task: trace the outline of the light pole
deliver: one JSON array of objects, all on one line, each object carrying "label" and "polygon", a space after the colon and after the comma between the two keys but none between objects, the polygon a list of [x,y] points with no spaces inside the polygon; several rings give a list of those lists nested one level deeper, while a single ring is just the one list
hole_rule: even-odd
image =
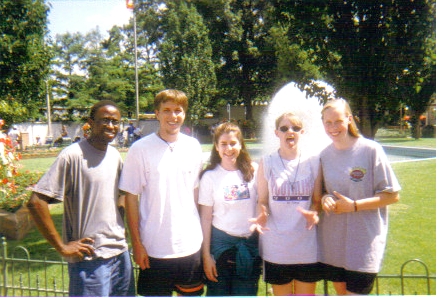
[{"label": "light pole", "polygon": [[138,74],[137,53],[137,39],[136,20],[135,5],[134,0],[126,0],[126,6],[128,9],[132,9],[133,17],[134,40],[134,55],[135,75],[135,87],[136,105],[136,109],[137,127],[139,127],[139,95],[138,78]]},{"label": "light pole", "polygon": [[52,134],[51,119],[51,112],[50,101],[49,86],[49,82],[50,81],[46,80],[46,95],[47,113],[48,131],[46,139],[46,143],[48,139],[50,139],[50,143],[51,142],[53,138]]}]

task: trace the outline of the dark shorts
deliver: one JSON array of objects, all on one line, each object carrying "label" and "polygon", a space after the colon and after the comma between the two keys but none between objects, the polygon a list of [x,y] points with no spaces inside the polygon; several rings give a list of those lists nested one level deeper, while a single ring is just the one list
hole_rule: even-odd
[{"label": "dark shorts", "polygon": [[272,284],[281,285],[289,283],[294,280],[297,280],[303,282],[316,282],[323,279],[323,271],[321,268],[319,263],[303,264],[277,264],[264,261],[264,282]]},{"label": "dark shorts", "polygon": [[358,294],[366,295],[371,293],[377,274],[375,273],[369,273],[353,271],[346,270],[346,269],[325,264],[320,264],[323,266],[325,274],[325,279],[334,282],[345,282],[347,291]]},{"label": "dark shorts", "polygon": [[201,262],[201,256],[200,251],[192,255],[186,257],[167,259],[159,259],[149,257],[150,265],[150,269],[140,270],[137,287],[138,295],[145,296],[172,296],[172,292],[175,291],[184,296],[200,296],[203,292],[203,268]]}]

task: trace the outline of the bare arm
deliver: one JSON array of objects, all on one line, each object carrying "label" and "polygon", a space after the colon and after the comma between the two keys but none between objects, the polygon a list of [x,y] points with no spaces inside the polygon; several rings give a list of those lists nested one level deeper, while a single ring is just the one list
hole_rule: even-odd
[{"label": "bare arm", "polygon": [[376,194],[372,197],[361,199],[355,201],[335,191],[334,190],[334,194],[338,199],[335,203],[335,213],[356,212],[381,208],[399,201],[399,196],[398,192],[392,192],[394,193],[386,192],[381,192]]},{"label": "bare arm", "polygon": [[72,241],[66,244],[62,241],[61,237],[57,231],[50,213],[47,202],[50,198],[34,192],[27,204],[32,217],[38,229],[47,241],[64,257],[75,257],[81,259],[86,255],[91,256],[95,249],[89,244],[93,243],[93,239],[89,238],[83,238],[77,241]]},{"label": "bare arm", "polygon": [[200,205],[200,209],[201,225],[203,233],[202,253],[204,272],[208,279],[212,281],[218,282],[217,277],[218,276],[216,267],[215,262],[211,255],[210,250],[211,239],[213,206]]},{"label": "bare arm", "polygon": [[264,176],[264,170],[263,161],[261,160],[259,164],[257,179],[258,195],[257,212],[258,216],[249,220],[254,224],[251,226],[251,230],[256,230],[262,234],[264,230],[269,230],[264,226],[266,226],[269,213],[268,199],[269,199],[268,183]]},{"label": "bare arm", "polygon": [[138,195],[127,193],[125,195],[126,213],[127,221],[132,243],[134,258],[135,261],[140,267],[143,270],[150,268],[149,258],[146,250],[141,241],[140,233],[139,228],[139,206]]}]

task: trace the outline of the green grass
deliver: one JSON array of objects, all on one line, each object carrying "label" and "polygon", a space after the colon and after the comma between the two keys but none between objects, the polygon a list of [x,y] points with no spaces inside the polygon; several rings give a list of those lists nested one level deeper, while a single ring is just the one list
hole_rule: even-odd
[{"label": "green grass", "polygon": [[[394,163],[393,168],[402,187],[400,202],[389,207],[390,213],[389,232],[383,267],[379,275],[399,275],[402,264],[411,259],[421,259],[428,267],[430,275],[435,276],[436,270],[436,159],[412,162]],[[15,247],[21,245],[28,248],[32,259],[39,259],[48,254],[51,259],[56,259],[56,253],[51,250],[49,246],[36,229],[21,241],[8,241],[9,252]],[[379,293],[383,295],[400,295],[400,278],[394,279],[380,279]],[[53,163],[54,158],[39,158],[23,160],[23,164],[26,169],[44,171]],[[426,286],[422,280],[405,280],[406,294],[425,294]],[[405,274],[425,274],[424,268],[414,263],[410,263],[405,268]],[[61,204],[51,210],[58,228],[61,228],[62,213]],[[435,280],[431,281],[431,294],[436,295],[436,287]],[[265,295],[265,284],[261,281],[259,295]],[[38,266],[32,270],[32,275],[43,274]],[[48,276],[60,276],[59,269],[54,269]],[[323,286],[320,282],[317,287],[317,294],[323,294]],[[331,285],[328,290],[331,295],[335,293]],[[210,150],[211,146],[204,145],[204,150]],[[403,145],[411,142],[406,140]],[[416,145],[415,140],[410,140]],[[431,139],[435,144],[435,139]],[[126,153],[122,153],[123,158]],[[254,146],[258,146],[255,142]]]}]

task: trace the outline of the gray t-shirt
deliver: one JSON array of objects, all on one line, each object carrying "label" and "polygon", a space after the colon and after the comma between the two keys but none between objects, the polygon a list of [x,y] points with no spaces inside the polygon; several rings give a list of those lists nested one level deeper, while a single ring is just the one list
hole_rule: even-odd
[{"label": "gray t-shirt", "polygon": [[[123,220],[117,208],[118,193],[118,182],[122,166],[122,160],[118,151],[110,145],[106,151],[98,150],[89,144],[86,139],[69,146],[62,151],[48,171],[34,187],[33,191],[43,194],[57,201],[64,202],[63,239],[65,243],[87,237],[94,239],[95,254],[94,258],[108,258],[118,255],[127,250],[127,243],[125,237],[125,229]],[[69,262],[74,262],[79,260],[73,259],[68,259]]]},{"label": "gray t-shirt", "polygon": [[[323,214],[319,226],[319,243],[322,262],[348,270],[371,273],[379,272],[385,248],[388,226],[388,207],[384,207],[376,209],[339,214],[330,213],[329,216]],[[334,190],[353,200],[358,200],[373,197],[376,193],[385,192],[398,192],[400,187],[382,147],[376,142],[360,137],[351,149],[345,150],[338,150],[332,144],[321,152],[321,163],[323,170],[324,181],[327,192],[332,194]]]}]

